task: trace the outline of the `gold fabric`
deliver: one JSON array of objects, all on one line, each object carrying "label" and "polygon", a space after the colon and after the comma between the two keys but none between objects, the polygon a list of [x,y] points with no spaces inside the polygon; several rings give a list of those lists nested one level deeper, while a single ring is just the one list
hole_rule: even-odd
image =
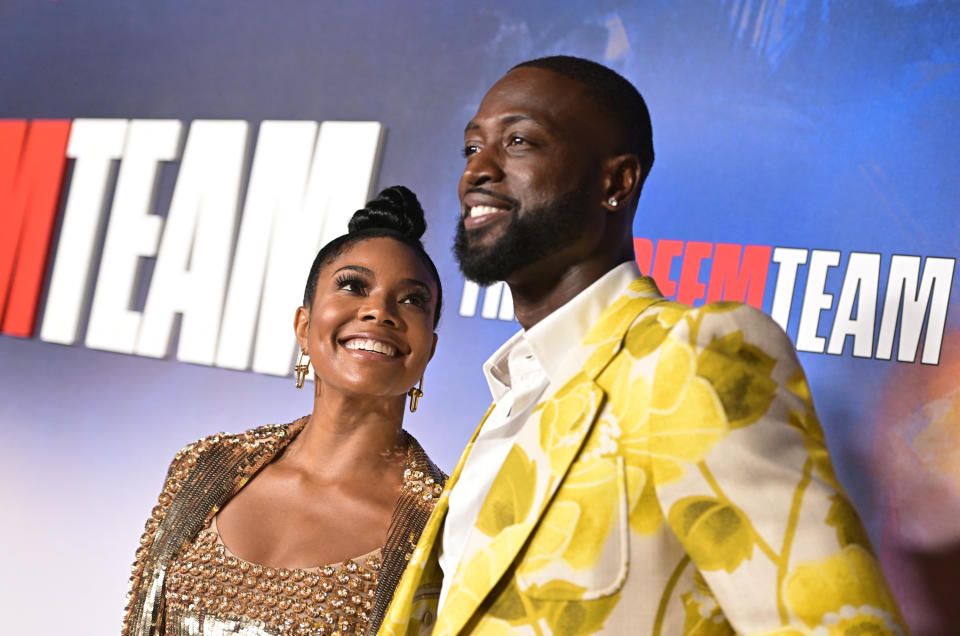
[{"label": "gold fabric", "polygon": [[173,458],[163,490],[146,524],[136,555],[122,630],[124,636],[168,635],[181,636],[242,635],[247,636],[314,635],[342,633],[375,633],[410,555],[446,479],[412,436],[404,432],[408,453],[403,486],[395,508],[385,547],[375,553],[312,571],[264,568],[229,555],[209,527],[218,510],[264,466],[274,459],[305,426],[307,417],[289,424],[265,426],[237,435],[217,434],[190,445]]},{"label": "gold fabric", "polygon": [[[336,565],[300,569],[270,568],[248,562],[231,554],[219,537],[214,518],[210,528],[203,530],[188,548],[181,552],[171,565],[165,593],[167,634],[190,636],[208,633],[213,625],[217,633],[233,633],[224,624],[257,627],[256,633],[276,635],[295,628],[310,633],[324,632],[363,633],[369,621],[381,563],[382,548]],[[323,622],[322,629],[313,629],[316,621]],[[204,631],[197,631],[202,624]]]}]

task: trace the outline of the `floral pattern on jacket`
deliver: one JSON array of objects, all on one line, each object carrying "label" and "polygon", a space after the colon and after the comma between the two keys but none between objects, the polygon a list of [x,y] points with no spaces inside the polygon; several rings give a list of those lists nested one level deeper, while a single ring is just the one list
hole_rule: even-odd
[{"label": "floral pattern on jacket", "polygon": [[574,634],[619,633],[709,635],[732,634],[902,634],[907,631],[854,509],[835,477],[803,372],[784,332],[763,313],[738,303],[715,303],[694,309],[664,300],[650,278],[637,278],[624,296],[607,309],[580,346],[586,363],[564,370],[562,381],[552,384],[521,432],[486,496],[443,607],[436,611],[442,575],[437,559],[448,495],[470,450],[469,444],[421,538],[381,629],[383,634]]}]

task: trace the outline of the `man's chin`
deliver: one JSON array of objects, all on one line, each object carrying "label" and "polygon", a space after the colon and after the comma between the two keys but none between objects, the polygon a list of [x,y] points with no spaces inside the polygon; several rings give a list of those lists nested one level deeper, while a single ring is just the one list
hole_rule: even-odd
[{"label": "man's chin", "polygon": [[491,263],[489,255],[485,258],[462,254],[458,254],[458,261],[460,269],[466,279],[475,283],[481,286],[489,286],[502,280],[507,276],[496,263]]},{"label": "man's chin", "polygon": [[523,241],[509,234],[506,224],[498,223],[493,225],[468,231],[461,226],[454,242],[454,255],[465,278],[482,286],[487,286],[505,280],[515,267],[517,260],[523,260]]}]

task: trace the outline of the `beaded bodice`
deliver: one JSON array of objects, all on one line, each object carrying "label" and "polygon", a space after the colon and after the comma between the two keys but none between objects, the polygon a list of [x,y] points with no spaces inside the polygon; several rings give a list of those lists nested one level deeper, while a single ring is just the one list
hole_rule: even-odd
[{"label": "beaded bodice", "polygon": [[134,562],[121,634],[125,636],[294,636],[376,632],[417,541],[441,491],[445,476],[430,460],[415,439],[403,432],[408,450],[404,481],[382,549],[338,564],[302,570],[268,568],[245,562],[228,552],[216,533],[215,516],[220,508],[304,428],[306,417],[289,424],[265,426],[237,435],[217,434],[190,445],[175,456],[157,503],[147,521]]},{"label": "beaded bodice", "polygon": [[171,564],[165,593],[167,633],[179,636],[193,625],[202,626],[203,632],[238,633],[241,625],[258,634],[362,634],[366,628],[376,588],[382,549],[334,565],[301,569],[270,568],[247,562],[231,554],[219,538],[215,519]]}]

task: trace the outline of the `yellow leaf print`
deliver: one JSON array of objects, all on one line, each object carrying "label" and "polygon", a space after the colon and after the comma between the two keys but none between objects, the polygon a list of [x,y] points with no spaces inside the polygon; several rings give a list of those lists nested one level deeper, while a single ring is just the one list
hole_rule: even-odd
[{"label": "yellow leaf print", "polygon": [[[601,559],[612,554],[622,555],[625,548],[622,542],[621,531],[626,520],[619,517],[626,497],[624,489],[624,473],[618,469],[618,462],[608,458],[578,462],[573,465],[529,542],[516,572],[521,591],[527,593],[533,588],[546,586],[555,580],[565,580],[577,586],[579,599],[584,586],[588,586],[592,594],[612,586],[621,572],[612,570],[610,580],[597,581]],[[556,598],[550,600],[568,600],[568,597]]]},{"label": "yellow leaf print", "polygon": [[564,502],[575,502],[580,512],[575,523],[569,544],[563,553],[564,560],[576,569],[584,569],[596,566],[604,546],[612,529],[611,522],[616,509],[616,502],[620,501],[622,496],[622,485],[617,483],[618,473],[616,463],[608,458],[586,462],[582,462],[573,466],[564,483],[562,494]]},{"label": "yellow leaf print", "polygon": [[587,377],[595,377],[602,367],[607,364],[622,344],[619,338],[612,338],[601,344],[597,345],[585,364],[582,372]]},{"label": "yellow leaf print", "polygon": [[[728,428],[721,404],[709,383],[702,378],[694,377],[694,352],[688,344],[669,340],[661,349],[656,368],[656,378],[652,386],[646,375],[633,376],[634,365],[630,356],[619,355],[597,380],[610,397],[610,417],[605,417],[596,425],[584,451],[585,456],[621,453],[626,460],[628,479],[637,480],[636,469],[648,471],[651,467],[656,471],[658,483],[665,483],[683,476],[687,466],[703,459],[718,441],[727,434]],[[655,519],[648,519],[654,526],[659,522]]]},{"label": "yellow leaf print", "polygon": [[741,331],[736,331],[714,340],[699,354],[696,374],[708,380],[715,390],[724,408],[731,428],[739,428],[753,423],[768,411],[778,384],[770,378],[770,374],[777,361],[755,345],[745,342]]},{"label": "yellow leaf print", "polygon": [[832,503],[826,519],[827,524],[836,528],[838,543],[842,548],[852,544],[856,544],[871,550],[871,545],[868,537],[853,506],[841,494],[832,494],[829,498]]},{"label": "yellow leaf print", "polygon": [[813,406],[812,397],[802,368],[798,367],[785,384],[786,388],[793,393],[804,402],[808,409],[812,410]]},{"label": "yellow leaf print", "polygon": [[664,520],[652,481],[646,471],[628,464],[626,468],[628,491],[633,497],[629,503],[629,519],[630,527],[636,532],[642,535],[653,535],[659,531]]},{"label": "yellow leaf print", "polygon": [[851,544],[833,555],[823,559],[804,562],[795,567],[784,582],[784,594],[789,610],[810,627],[827,626],[829,635],[839,635],[904,633],[903,625],[894,600],[887,588],[878,563],[870,553],[856,544]]},{"label": "yellow leaf print", "polygon": [[681,594],[681,599],[685,613],[684,628],[683,632],[684,636],[727,636],[735,633],[727,621],[712,592],[699,571],[695,571],[693,575],[694,590]]},{"label": "yellow leaf print", "polygon": [[529,459],[523,449],[516,445],[511,448],[501,469],[481,507],[476,525],[477,529],[491,537],[498,535],[506,528],[524,521],[529,514],[536,488],[537,474],[535,462]]},{"label": "yellow leaf print", "polygon": [[577,522],[581,515],[581,509],[577,502],[570,501],[558,501],[551,505],[537,527],[536,534],[519,567],[518,571],[520,575],[538,570],[555,559],[562,558],[562,554],[571,542]]},{"label": "yellow leaf print", "polygon": [[534,633],[571,634],[589,634],[601,630],[605,620],[620,599],[618,594],[594,600],[542,601],[540,597],[555,597],[577,599],[582,596],[583,589],[562,580],[552,581],[535,590],[537,598],[528,596],[518,589],[515,581],[511,579],[503,588],[498,588],[495,598],[478,623],[476,632],[484,634],[489,620],[505,621],[516,631],[525,626],[533,628]]},{"label": "yellow leaf print", "polygon": [[684,636],[726,636],[735,634],[714,599],[706,599],[694,592],[681,595],[681,599],[685,612],[684,628],[683,632]]},{"label": "yellow leaf print", "polygon": [[753,532],[748,519],[739,509],[732,505],[711,497],[701,496],[691,496],[680,499],[671,507],[668,517],[670,524],[690,556],[700,569],[709,571],[722,569],[732,573],[743,560],[751,557],[754,543]]},{"label": "yellow leaf print", "polygon": [[634,359],[640,359],[657,350],[667,336],[670,328],[666,326],[660,321],[660,316],[665,312],[660,312],[659,314],[642,319],[628,330],[624,343],[627,351]]},{"label": "yellow leaf print", "polygon": [[687,467],[704,459],[716,443],[728,434],[728,425],[722,409],[712,388],[701,378],[693,378],[688,383],[676,406],[664,414],[654,410],[650,418],[650,426],[653,438],[650,445],[653,466],[659,483],[665,483],[682,477]]},{"label": "yellow leaf print", "polygon": [[550,399],[540,404],[535,411],[542,411],[539,424],[540,446],[550,460],[551,469],[554,474],[559,475],[566,469],[572,456],[579,450],[582,440],[582,426],[591,423],[602,398],[602,392],[581,374],[577,374]]},{"label": "yellow leaf print", "polygon": [[448,623],[472,611],[483,596],[492,588],[503,572],[503,567],[515,556],[511,549],[518,543],[518,537],[523,530],[523,526],[515,525],[506,528],[498,538],[474,553],[466,562],[461,562],[456,572],[442,611],[439,615],[435,629],[436,633],[445,633],[452,631]]},{"label": "yellow leaf print", "polygon": [[668,413],[675,409],[680,403],[680,397],[684,392],[689,382],[693,379],[694,353],[691,346],[671,340],[663,345],[656,369],[656,382],[654,388],[651,407],[659,412]]},{"label": "yellow leaf print", "polygon": [[610,338],[612,334],[622,335],[630,324],[637,316],[637,299],[625,295],[620,297],[615,303],[606,310],[598,321],[592,327],[583,341],[583,345],[591,345],[603,342]]},{"label": "yellow leaf print", "polygon": [[725,313],[739,309],[744,306],[741,302],[724,300],[726,301],[717,301],[704,305],[700,308],[703,313]]},{"label": "yellow leaf print", "polygon": [[660,311],[657,312],[656,316],[661,325],[668,328],[672,328],[690,311],[690,307],[678,303],[670,302],[659,304]]},{"label": "yellow leaf print", "polygon": [[790,411],[787,420],[788,424],[799,430],[803,437],[803,443],[814,465],[815,470],[818,476],[834,490],[838,492],[845,492],[836,476],[827,450],[823,431],[815,414],[811,411],[802,412]]}]

